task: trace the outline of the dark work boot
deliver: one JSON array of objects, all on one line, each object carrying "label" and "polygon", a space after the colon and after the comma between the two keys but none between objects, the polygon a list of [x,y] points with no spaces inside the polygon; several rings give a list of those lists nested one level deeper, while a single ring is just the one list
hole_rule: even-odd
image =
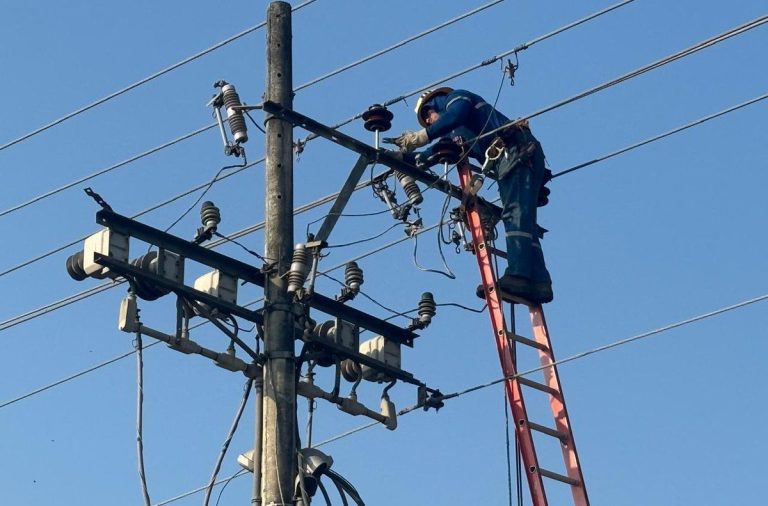
[{"label": "dark work boot", "polygon": [[[505,275],[498,280],[498,285],[502,299],[508,302],[522,303],[528,305],[534,305],[539,303],[539,295],[543,296],[546,295],[542,289],[542,294],[536,294],[529,279],[521,276]],[[476,294],[478,297],[484,299],[485,295],[482,283],[477,287]],[[551,288],[550,290],[550,301],[551,299]]]},{"label": "dark work boot", "polygon": [[539,304],[550,303],[553,299],[553,293],[552,286],[550,282],[543,282],[539,283],[532,283],[532,300]]}]

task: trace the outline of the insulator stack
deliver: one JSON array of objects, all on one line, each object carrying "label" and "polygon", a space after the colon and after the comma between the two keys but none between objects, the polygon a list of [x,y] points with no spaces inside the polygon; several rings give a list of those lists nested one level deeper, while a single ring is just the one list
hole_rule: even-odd
[{"label": "insulator stack", "polygon": [[240,144],[244,143],[248,140],[247,129],[243,113],[236,108],[242,106],[239,96],[236,91],[234,86],[230,84],[226,84],[221,87],[224,107],[226,109],[232,135],[235,143]]},{"label": "insulator stack", "polygon": [[[149,284],[138,278],[134,280],[134,285],[137,296],[148,301],[153,301],[169,293],[170,290]],[[150,252],[133,260],[131,264],[143,270],[150,272],[154,274],[158,274],[158,253],[154,251]]]},{"label": "insulator stack", "polygon": [[77,281],[81,281],[87,278],[88,276],[83,267],[84,252],[80,251],[67,258],[66,263],[66,269],[71,278]]},{"label": "insulator stack", "polygon": [[359,292],[361,286],[364,282],[363,272],[356,262],[352,261],[346,264],[345,271],[345,283],[347,287],[355,293]]},{"label": "insulator stack", "polygon": [[208,229],[215,229],[221,221],[220,209],[211,201],[205,201],[202,205],[200,214],[202,226]]},{"label": "insulator stack", "polygon": [[419,320],[426,325],[425,326],[429,324],[436,313],[436,305],[433,294],[430,292],[424,292],[422,295],[418,305],[418,310]]},{"label": "insulator stack", "polygon": [[288,293],[294,293],[302,288],[310,269],[309,254],[304,244],[296,244],[293,254],[291,267],[288,276]]},{"label": "insulator stack", "polygon": [[448,164],[456,164],[461,157],[462,148],[452,140],[448,138],[442,138],[434,145],[433,154],[434,160],[439,163]]},{"label": "insulator stack", "polygon": [[364,128],[369,131],[378,132],[388,131],[391,127],[391,122],[393,118],[393,114],[385,107],[379,104],[375,104],[362,114],[362,118],[364,121]]},{"label": "insulator stack", "polygon": [[417,205],[423,202],[423,197],[418,185],[412,177],[401,172],[395,171],[395,175],[402,187],[411,205]]}]

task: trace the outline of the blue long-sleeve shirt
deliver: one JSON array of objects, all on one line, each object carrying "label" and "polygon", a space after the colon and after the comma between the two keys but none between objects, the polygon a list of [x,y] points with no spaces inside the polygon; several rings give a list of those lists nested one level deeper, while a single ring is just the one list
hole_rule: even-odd
[{"label": "blue long-sleeve shirt", "polygon": [[[493,130],[509,122],[508,118],[495,109],[480,96],[466,90],[455,90],[449,94],[436,97],[430,103],[439,115],[439,120],[425,128],[430,141],[449,135],[451,137],[462,136],[464,140],[473,142],[469,155],[482,163],[485,158],[485,151],[494,139],[494,135],[475,141],[471,141],[483,133]],[[426,160],[432,153],[432,148],[428,147],[419,154],[420,158]]]}]

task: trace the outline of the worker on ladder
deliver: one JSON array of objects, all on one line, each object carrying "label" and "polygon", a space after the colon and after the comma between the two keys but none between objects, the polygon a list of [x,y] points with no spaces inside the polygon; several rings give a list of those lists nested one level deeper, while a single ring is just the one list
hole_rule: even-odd
[{"label": "worker on ladder", "polygon": [[[497,180],[503,209],[502,218],[506,234],[508,266],[498,282],[503,293],[537,304],[550,302],[553,298],[551,278],[546,267],[540,242],[544,231],[537,223],[537,207],[546,203],[547,190],[544,186],[549,171],[545,167],[544,154],[540,144],[532,134],[526,122],[512,122],[481,97],[469,91],[442,87],[423,93],[417,102],[415,110],[421,130],[405,132],[392,140],[405,154],[405,159],[417,165],[427,164],[432,153],[431,146],[420,152],[413,151],[443,137],[462,138],[468,146],[469,155],[483,164],[481,179],[486,173]],[[477,139],[481,134],[508,125],[496,135]]]}]

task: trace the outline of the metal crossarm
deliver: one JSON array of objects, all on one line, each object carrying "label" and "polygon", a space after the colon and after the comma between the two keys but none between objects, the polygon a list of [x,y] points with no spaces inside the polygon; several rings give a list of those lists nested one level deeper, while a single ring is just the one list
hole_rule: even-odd
[{"label": "metal crossarm", "polygon": [[[514,418],[519,450],[525,469],[533,506],[548,506],[543,477],[565,484],[571,488],[574,506],[589,506],[588,499],[557,371],[542,307],[506,297],[499,288],[492,258],[497,252],[487,240],[485,230],[477,204],[470,196],[462,200],[466,207],[464,215],[473,241],[473,248],[480,272],[483,288],[503,373],[506,379],[505,384],[512,414]],[[541,468],[538,460],[532,430],[542,436],[556,439],[561,446],[565,467],[565,474]],[[555,428],[529,421],[524,400],[524,388],[532,388],[548,395]],[[534,338],[529,339],[507,330],[503,305],[505,301],[512,303],[525,303],[529,308]],[[510,343],[518,343],[537,350],[544,374],[544,382],[518,376],[516,357]],[[470,166],[465,163],[457,167],[462,188],[470,188],[471,172]]]}]

